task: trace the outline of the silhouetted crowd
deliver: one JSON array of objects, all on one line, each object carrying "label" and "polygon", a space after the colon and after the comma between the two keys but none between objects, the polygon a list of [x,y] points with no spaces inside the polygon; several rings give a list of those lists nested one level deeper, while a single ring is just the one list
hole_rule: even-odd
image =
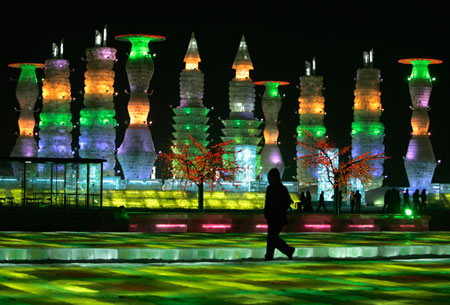
[{"label": "silhouetted crowd", "polygon": [[[424,188],[420,194],[418,189],[412,194],[412,201],[413,205],[411,206],[409,191],[408,189],[403,192],[403,209],[409,208],[415,211],[427,211],[427,196],[426,191]],[[399,191],[395,189],[390,189],[385,192],[384,198],[384,202],[383,211],[388,213],[399,212],[402,210],[401,205],[402,199]]]}]

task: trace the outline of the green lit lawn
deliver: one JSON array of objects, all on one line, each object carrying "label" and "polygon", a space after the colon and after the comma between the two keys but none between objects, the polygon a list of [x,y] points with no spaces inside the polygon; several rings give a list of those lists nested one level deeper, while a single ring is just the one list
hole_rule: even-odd
[{"label": "green lit lawn", "polygon": [[243,262],[226,263],[131,265],[124,264],[68,265],[0,265],[0,304],[196,304],[390,304],[447,304],[450,297],[450,259],[439,260],[383,261],[355,261],[345,260],[289,262],[283,261],[241,263]]}]

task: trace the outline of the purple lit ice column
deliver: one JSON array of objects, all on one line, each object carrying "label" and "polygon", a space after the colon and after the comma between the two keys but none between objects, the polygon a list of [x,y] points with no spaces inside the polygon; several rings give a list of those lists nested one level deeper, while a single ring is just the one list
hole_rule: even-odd
[{"label": "purple lit ice column", "polygon": [[[303,140],[300,130],[305,129],[317,137],[321,137],[325,135],[326,129],[323,122],[324,118],[324,102],[325,100],[323,96],[323,76],[315,76],[315,60],[314,58],[311,66],[310,62],[306,62],[306,68],[305,75],[300,77],[300,95],[298,99],[299,105],[299,125],[297,131],[297,141],[300,142]],[[299,159],[297,161],[297,179],[300,186],[315,185],[318,183],[317,178],[317,169],[303,166],[303,160]],[[296,145],[297,157],[299,157],[310,154],[310,151],[301,145]]]},{"label": "purple lit ice column", "polygon": [[[40,114],[39,147],[38,156],[42,157],[69,158],[73,157],[71,144],[72,140],[71,132],[72,128],[71,121],[72,117],[70,109],[71,94],[69,61],[61,58],[57,58],[59,54],[56,53],[52,59],[45,60],[45,77],[42,88],[43,104],[42,110]],[[56,52],[60,50],[56,47]]]},{"label": "purple lit ice column", "polygon": [[129,57],[126,64],[126,70],[129,82],[130,90],[130,99],[128,103],[128,111],[130,119],[128,128],[127,128],[124,139],[118,150],[117,156],[122,168],[125,179],[150,179],[154,165],[156,154],[152,137],[148,122],[148,115],[150,110],[150,106],[147,91],[154,72],[154,66],[152,57],[149,50],[148,43],[153,42],[162,41],[166,38],[156,35],[134,34],[115,36],[116,40],[118,40],[132,43]]},{"label": "purple lit ice column", "polygon": [[[39,88],[37,83],[36,70],[37,68],[41,69],[45,66],[44,64],[28,63],[16,63],[8,65],[10,66],[8,67],[21,69],[16,89],[16,97],[20,105],[20,109],[16,109],[20,114],[18,122],[19,128],[19,134],[10,156],[13,157],[37,157],[38,147],[34,135],[34,128],[36,124],[34,116],[34,110],[35,104],[39,96]],[[14,172],[16,176],[21,174],[22,172],[20,168],[14,168]]]},{"label": "purple lit ice column", "polygon": [[85,73],[85,84],[84,107],[80,112],[80,132],[79,143],[80,147],[79,154],[81,158],[99,158],[107,160],[103,165],[103,176],[114,176],[115,156],[115,140],[116,134],[115,127],[116,125],[114,105],[113,101],[114,97],[114,79],[115,75],[113,68],[116,58],[116,49],[105,46],[105,42],[101,46],[101,39],[97,40],[98,34],[96,37],[96,46],[86,49],[87,70]]},{"label": "purple lit ice column", "polygon": [[243,170],[235,176],[235,181],[255,181],[257,175],[259,175],[260,152],[261,132],[260,127],[261,121],[254,119],[255,95],[255,85],[250,77],[250,70],[253,70],[253,66],[244,36],[242,36],[236,56],[232,67],[235,71],[235,77],[229,82],[229,101],[230,113],[229,118],[222,121],[225,127],[223,130],[224,135],[222,141],[232,141],[236,145],[235,150],[235,160]]},{"label": "purple lit ice column", "polygon": [[441,64],[442,60],[422,58],[412,58],[399,60],[400,64],[413,64],[412,72],[409,78],[409,90],[412,102],[412,115],[411,119],[412,131],[412,136],[409,143],[405,161],[405,167],[407,174],[411,191],[428,189],[433,177],[434,171],[436,166],[436,162],[429,136],[428,128],[429,124],[428,110],[430,97],[432,88],[432,79],[429,73],[428,64]]},{"label": "purple lit ice column", "polygon": [[193,145],[189,137],[190,135],[203,146],[207,146],[209,142],[207,139],[208,135],[207,130],[209,127],[207,124],[208,119],[207,115],[210,110],[203,106],[204,80],[204,76],[202,72],[199,68],[199,63],[201,60],[196,39],[194,33],[192,33],[184,60],[185,64],[185,68],[180,72],[180,105],[173,110],[175,115],[172,119],[176,122],[173,126],[174,130],[173,134],[174,138],[171,142],[175,145],[179,144],[183,145],[186,144],[191,145],[192,152],[195,153],[199,151],[197,147]]},{"label": "purple lit ice column", "polygon": [[[354,120],[352,124],[352,157],[354,158],[368,152],[374,154],[380,154],[384,152],[384,125],[380,122],[380,118],[382,111],[380,84],[381,80],[380,75],[380,70],[373,67],[373,51],[363,53],[363,58],[364,66],[357,70],[356,80],[354,94]],[[383,164],[384,160],[375,160],[371,162],[374,169],[373,173],[373,178],[363,186],[361,182],[354,182],[351,187],[354,191],[357,184],[369,190],[381,187],[383,183]],[[363,194],[364,190],[360,188],[359,191]]]},{"label": "purple lit ice column", "polygon": [[262,107],[265,119],[264,122],[264,145],[261,151],[261,164],[263,177],[266,177],[269,170],[273,168],[278,168],[282,176],[285,168],[280,150],[278,146],[278,138],[279,134],[278,125],[278,115],[281,108],[281,97],[277,88],[281,85],[288,85],[288,82],[276,81],[263,81],[261,82],[256,82],[257,85],[264,85],[266,89],[262,98]]}]

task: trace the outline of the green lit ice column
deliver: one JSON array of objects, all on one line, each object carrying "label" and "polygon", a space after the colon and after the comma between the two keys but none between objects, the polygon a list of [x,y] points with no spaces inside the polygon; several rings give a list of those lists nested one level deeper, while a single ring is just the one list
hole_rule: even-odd
[{"label": "green lit ice column", "polygon": [[424,189],[428,190],[430,184],[433,176],[436,165],[435,158],[429,136],[429,119],[428,115],[429,103],[432,87],[432,79],[428,69],[428,65],[433,64],[441,64],[442,60],[423,58],[411,58],[399,60],[400,64],[412,64],[412,72],[409,78],[409,90],[412,102],[411,110],[413,110],[411,120],[412,132],[412,136],[409,143],[405,161],[405,167],[408,177],[411,193],[417,189],[421,191]]},{"label": "green lit ice column", "polygon": [[131,42],[131,47],[130,54],[126,64],[126,70],[129,82],[130,90],[130,99],[128,103],[129,125],[126,131],[124,139],[118,150],[117,156],[122,168],[125,179],[150,179],[154,165],[156,154],[148,121],[148,117],[150,109],[150,105],[147,91],[154,72],[154,66],[152,57],[148,46],[150,42],[156,42],[165,40],[165,37],[157,35],[135,34],[118,35],[114,38],[120,41]]},{"label": "green lit ice column", "polygon": [[265,85],[265,92],[262,98],[262,107],[265,119],[264,120],[264,145],[261,151],[261,160],[262,174],[265,180],[268,173],[273,168],[278,168],[282,177],[284,170],[284,162],[278,144],[278,138],[279,134],[278,125],[278,117],[282,102],[278,89],[279,85],[288,85],[288,82],[278,81],[263,81],[254,83],[257,85]]}]

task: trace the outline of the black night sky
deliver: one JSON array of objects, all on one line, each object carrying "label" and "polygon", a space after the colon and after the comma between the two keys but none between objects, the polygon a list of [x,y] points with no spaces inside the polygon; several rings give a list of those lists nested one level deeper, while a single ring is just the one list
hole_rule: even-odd
[{"label": "black night sky", "polygon": [[[4,94],[0,107],[0,156],[8,156],[15,143],[18,116],[13,107],[18,104],[15,95],[16,82],[19,72],[6,66],[11,62],[42,62],[51,57],[51,44],[65,38],[65,58],[69,60],[74,71],[71,76],[73,101],[72,106],[74,118],[78,117],[83,98],[79,93],[83,88],[86,63],[81,60],[87,47],[94,46],[94,31],[108,25],[108,46],[116,48],[118,61],[115,66],[116,78],[115,88],[118,93],[115,103],[118,124],[118,145],[121,140],[124,115],[128,98],[123,92],[128,87],[125,66],[130,44],[113,40],[116,35],[137,33],[164,35],[167,41],[149,44],[151,52],[155,54],[155,72],[149,88],[155,93],[150,97],[153,140],[157,151],[169,149],[171,136],[171,107],[179,105],[179,73],[184,66],[183,60],[192,31],[196,36],[202,61],[200,68],[205,74],[204,105],[215,109],[210,113],[212,138],[216,143],[219,139],[221,126],[217,118],[228,118],[228,84],[235,74],[231,68],[241,37],[244,33],[255,70],[250,73],[253,80],[286,80],[292,85],[280,87],[280,93],[285,95],[280,113],[280,139],[284,162],[288,167],[283,178],[290,181],[295,174],[295,129],[298,124],[298,115],[299,77],[304,74],[304,62],[315,56],[317,61],[317,75],[324,75],[326,122],[328,136],[341,146],[352,144],[350,135],[356,71],[362,64],[363,51],[374,49],[374,65],[381,70],[383,81],[381,85],[382,103],[385,110],[381,118],[385,126],[385,150],[390,159],[385,162],[386,184],[393,186],[407,186],[407,180],[402,157],[407,151],[410,130],[410,99],[407,80],[412,66],[399,64],[397,59],[413,57],[441,58],[443,64],[430,66],[431,76],[436,77],[431,97],[430,125],[431,139],[436,158],[441,161],[435,172],[433,182],[450,183],[450,119],[450,76],[449,61],[450,23],[438,7],[373,7],[367,5],[348,8],[319,1],[311,5],[293,6],[286,2],[245,4],[243,0],[240,4],[227,3],[226,7],[209,7],[203,12],[200,5],[189,8],[168,6],[155,9],[151,3],[141,8],[133,2],[129,8],[114,7],[114,12],[89,13],[88,3],[75,10],[43,7],[37,13],[31,10],[21,14],[15,14],[12,21],[1,21],[5,30],[2,41],[4,78],[2,84]],[[261,101],[262,88],[257,87],[256,117],[262,118]],[[39,72],[38,77],[43,78],[43,73]]]}]

